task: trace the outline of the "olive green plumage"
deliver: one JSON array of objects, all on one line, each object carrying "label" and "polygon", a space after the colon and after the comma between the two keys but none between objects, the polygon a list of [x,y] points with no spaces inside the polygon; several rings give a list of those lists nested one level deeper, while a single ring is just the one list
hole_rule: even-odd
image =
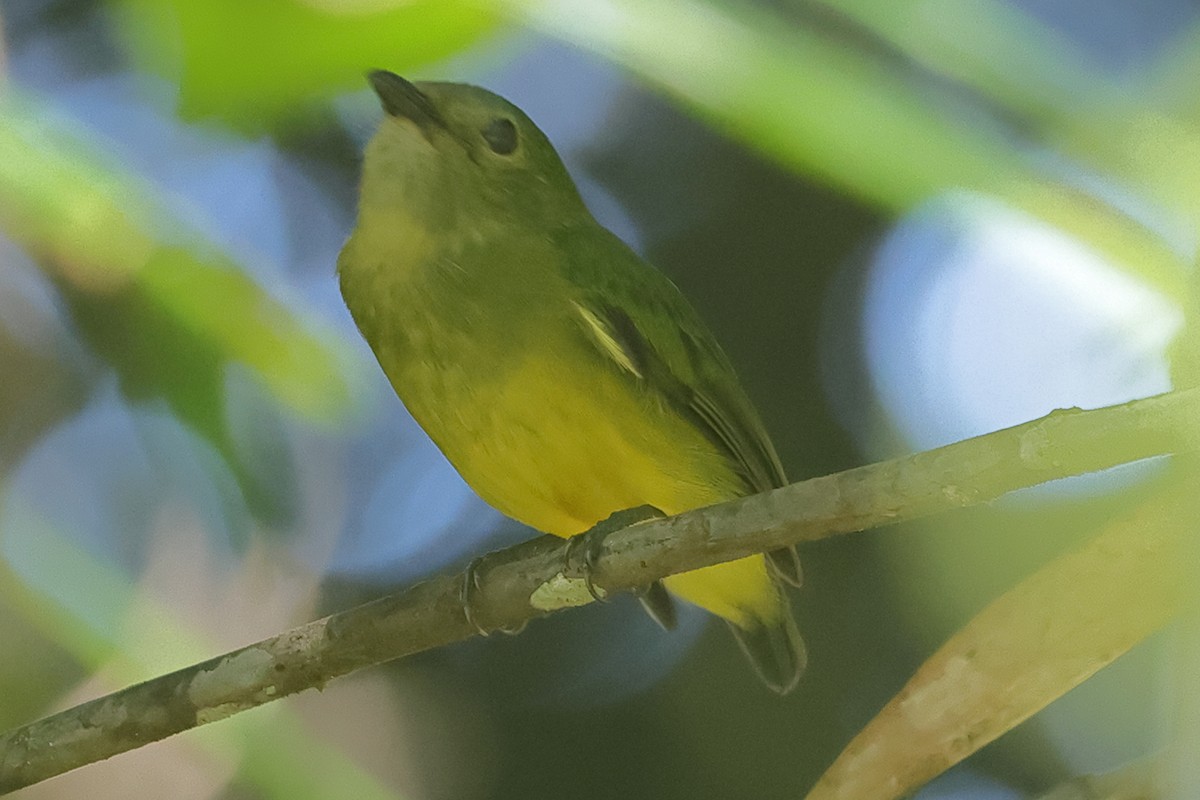
[{"label": "olive green plumage", "polygon": [[[676,287],[593,219],[546,136],[517,107],[481,88],[448,83],[415,84],[379,71],[370,77],[387,113],[365,156],[358,223],[338,262],[343,295],[361,331],[407,408],[473,488],[499,510],[533,527],[561,536],[574,536],[621,509],[649,505],[671,514],[779,486],[786,478],[769,438],[723,351]],[[781,693],[792,689],[805,665],[804,649],[779,581],[800,583],[799,565],[790,549],[764,557],[756,556],[664,580],[669,592],[725,618],[768,685]]]}]

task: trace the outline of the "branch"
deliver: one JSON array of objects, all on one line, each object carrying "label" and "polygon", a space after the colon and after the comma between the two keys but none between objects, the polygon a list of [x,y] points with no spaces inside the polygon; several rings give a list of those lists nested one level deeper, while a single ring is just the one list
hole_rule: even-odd
[{"label": "branch", "polygon": [[[1195,450],[1200,442],[1193,421],[1200,418],[1200,389],[1191,389],[1095,410],[1060,410],[1038,420],[929,451],[817,478],[742,499],[617,531],[605,538],[592,579],[603,592],[628,591],[664,577],[788,545],[871,528],[986,502],[1018,489],[1160,455]],[[438,577],[409,589],[307,624],[252,645],[83,704],[0,736],[0,794],[289,695],[369,666],[469,638],[478,632],[465,616],[460,598],[464,575]],[[544,536],[484,557],[476,566],[478,589],[472,592],[472,617],[483,631],[517,627],[528,620],[559,609],[591,603],[580,564],[567,562],[566,541]]]}]

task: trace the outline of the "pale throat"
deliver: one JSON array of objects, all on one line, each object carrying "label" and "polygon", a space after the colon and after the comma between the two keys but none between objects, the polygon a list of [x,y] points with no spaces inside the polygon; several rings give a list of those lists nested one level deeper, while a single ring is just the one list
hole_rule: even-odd
[{"label": "pale throat", "polygon": [[368,253],[389,271],[401,274],[412,273],[429,260],[438,245],[437,238],[426,223],[402,206],[389,205],[376,208],[365,208],[360,210],[358,225],[354,235],[356,249],[362,253]]}]

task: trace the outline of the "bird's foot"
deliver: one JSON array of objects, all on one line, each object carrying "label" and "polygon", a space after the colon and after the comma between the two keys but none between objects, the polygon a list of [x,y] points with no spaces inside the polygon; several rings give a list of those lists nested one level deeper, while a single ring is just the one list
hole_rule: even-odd
[{"label": "bird's foot", "polygon": [[[655,519],[662,519],[666,515],[654,506],[647,504],[615,512],[583,533],[571,538],[568,545],[566,559],[568,566],[575,563],[576,551],[582,548],[583,566],[582,570],[586,588],[594,599],[601,602],[607,602],[607,594],[593,583],[592,576],[605,539],[613,532]],[[659,580],[637,591],[636,595],[644,608],[652,619],[666,630],[674,629],[676,622],[676,614],[673,601]]]},{"label": "bird's foot", "polygon": [[[465,569],[463,575],[463,583],[460,589],[460,600],[466,621],[481,635],[487,637],[491,632],[477,622],[474,609],[474,596],[479,589],[479,567],[487,556],[480,556],[471,560]],[[496,629],[503,633],[513,635],[520,633],[524,628],[526,623],[522,622],[519,626],[510,628],[502,627]]]}]

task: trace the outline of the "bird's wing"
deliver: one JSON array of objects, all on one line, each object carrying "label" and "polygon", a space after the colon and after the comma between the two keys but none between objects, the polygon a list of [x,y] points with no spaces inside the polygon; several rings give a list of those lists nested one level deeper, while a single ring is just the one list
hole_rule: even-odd
[{"label": "bird's wing", "polygon": [[[581,300],[576,306],[586,329],[603,354],[643,387],[660,395],[675,412],[692,423],[728,460],[745,485],[746,494],[784,485],[782,466],[752,407],[735,380],[725,358],[702,329],[666,330],[655,317],[666,310],[661,305],[647,309],[631,309],[626,298],[616,298],[607,292]],[[679,323],[679,309],[670,309],[675,313],[666,319]]]},{"label": "bird's wing", "polygon": [[[750,494],[782,486],[787,482],[783,467],[757,412],[743,390],[730,361],[690,304],[664,275],[646,263],[615,236],[598,226],[561,231],[560,252],[567,254],[562,267],[569,282],[579,289],[573,305],[586,336],[615,368],[639,384],[643,390],[657,393],[667,405],[693,424],[728,459]],[[775,573],[784,581],[798,587],[802,582],[802,570],[794,548],[787,547],[766,554]]]},{"label": "bird's wing", "polygon": [[567,232],[562,251],[571,255],[564,267],[570,282],[580,289],[574,307],[588,336],[603,355],[620,370],[648,390],[657,392],[674,411],[691,422],[725,455],[745,483],[748,494],[784,485],[787,481],[781,463],[754,408],[744,392],[727,357],[689,303],[666,277],[644,262],[616,237],[599,227]]}]

